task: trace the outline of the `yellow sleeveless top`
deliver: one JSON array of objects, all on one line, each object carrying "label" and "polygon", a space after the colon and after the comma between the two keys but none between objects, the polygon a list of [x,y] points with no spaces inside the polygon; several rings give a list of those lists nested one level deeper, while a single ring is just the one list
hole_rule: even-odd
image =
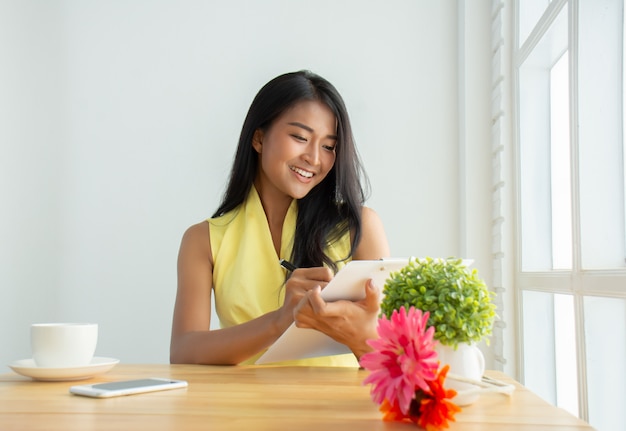
[{"label": "yellow sleeveless top", "polygon": [[[234,326],[248,321],[279,308],[284,302],[284,291],[285,271],[279,264],[279,258],[289,259],[292,253],[297,213],[297,204],[295,199],[290,205],[283,225],[280,256],[276,255],[266,217],[258,194],[253,185],[245,202],[235,209],[219,217],[208,219],[213,260],[213,286],[216,311],[222,328]],[[281,362],[285,365],[328,366],[359,366],[353,354],[340,355]],[[345,265],[350,249],[350,236],[349,231],[343,238],[327,247],[326,252],[341,267]],[[263,351],[242,363],[253,364]]]}]

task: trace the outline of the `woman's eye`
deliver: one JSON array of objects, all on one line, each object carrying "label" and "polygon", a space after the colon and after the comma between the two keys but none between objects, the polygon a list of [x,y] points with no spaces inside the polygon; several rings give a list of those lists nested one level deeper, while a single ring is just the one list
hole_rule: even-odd
[{"label": "woman's eye", "polygon": [[335,150],[335,146],[325,145],[324,144],[323,148],[331,152],[334,152]]},{"label": "woman's eye", "polygon": [[301,142],[306,142],[306,138],[302,137],[303,136],[293,134],[292,137],[297,140]]}]

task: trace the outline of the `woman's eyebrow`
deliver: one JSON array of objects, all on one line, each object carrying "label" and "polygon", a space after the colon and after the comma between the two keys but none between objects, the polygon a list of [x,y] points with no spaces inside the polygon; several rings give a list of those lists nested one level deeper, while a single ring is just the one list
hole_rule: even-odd
[{"label": "woman's eyebrow", "polygon": [[[289,122],[288,125],[299,127],[309,132],[309,133],[313,133],[314,129],[302,123],[298,122]],[[338,140],[337,135],[333,134],[330,134],[326,137],[331,139]]]}]

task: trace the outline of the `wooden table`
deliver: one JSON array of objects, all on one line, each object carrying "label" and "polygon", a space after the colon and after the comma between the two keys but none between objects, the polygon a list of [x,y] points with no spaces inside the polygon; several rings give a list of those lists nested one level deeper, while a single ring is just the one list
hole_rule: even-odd
[{"label": "wooden table", "polygon": [[[370,399],[368,386],[361,385],[368,371],[346,368],[243,366],[145,365],[117,364],[110,372],[79,383],[91,383],[149,377],[165,377],[188,380],[188,388],[106,399],[93,399],[69,394],[68,388],[78,382],[39,382],[14,374],[0,374],[0,431],[22,430],[178,430],[293,430],[297,431],[408,430],[419,428],[411,424],[383,422],[376,406]],[[464,409],[449,429],[490,431],[513,430],[592,430],[591,426],[566,412],[550,405],[516,382],[517,388],[512,397],[499,394],[483,394],[477,403]],[[514,381],[500,373],[491,371],[487,375],[509,382]]]}]

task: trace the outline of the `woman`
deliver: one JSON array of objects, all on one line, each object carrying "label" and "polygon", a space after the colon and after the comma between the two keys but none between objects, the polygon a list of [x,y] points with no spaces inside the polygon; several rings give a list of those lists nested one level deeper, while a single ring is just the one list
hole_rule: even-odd
[{"label": "woman", "polygon": [[[279,76],[265,85],[255,97],[244,122],[228,185],[222,202],[212,218],[190,227],[183,236],[178,257],[178,287],[173,321],[170,356],[171,363],[227,364],[252,363],[295,321],[297,326],[317,329],[349,347],[354,354],[295,361],[290,363],[312,365],[357,365],[358,358],[369,349],[365,340],[375,337],[380,290],[369,281],[365,287],[365,300],[326,303],[319,294],[332,278],[334,273],[349,260],[377,259],[389,256],[389,248],[381,221],[374,211],[363,206],[365,195],[360,180],[362,169],[354,144],[349,118],[341,96],[328,81],[308,71],[300,71]],[[214,293],[221,329],[210,331],[211,305],[211,289]],[[289,274],[278,263],[282,257],[299,267]]]}]

